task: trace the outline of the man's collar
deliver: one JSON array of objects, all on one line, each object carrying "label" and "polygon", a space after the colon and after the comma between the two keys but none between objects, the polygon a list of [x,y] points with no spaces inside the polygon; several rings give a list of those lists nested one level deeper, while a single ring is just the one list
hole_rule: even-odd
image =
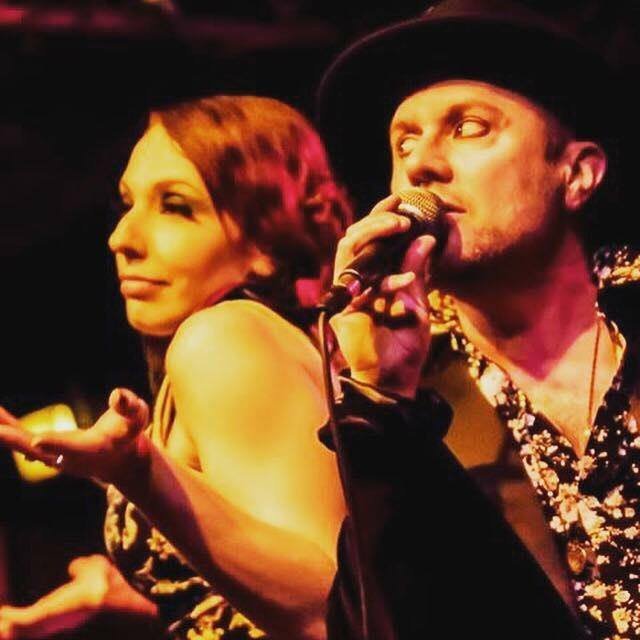
[{"label": "man's collar", "polygon": [[640,283],[640,250],[627,246],[605,246],[597,251],[593,257],[593,267],[592,272],[599,290],[622,286],[632,283]]},{"label": "man's collar", "polygon": [[[630,313],[630,298],[622,292],[626,289],[630,290],[631,298],[635,299],[638,290],[633,285],[640,287],[640,250],[627,246],[604,246],[595,253],[592,260],[592,272],[599,291],[599,305],[608,318],[617,323],[626,335],[630,329],[626,316]],[[429,295],[431,325],[432,335],[439,335],[447,333],[458,326],[459,322],[453,299],[447,294],[434,290]]]}]

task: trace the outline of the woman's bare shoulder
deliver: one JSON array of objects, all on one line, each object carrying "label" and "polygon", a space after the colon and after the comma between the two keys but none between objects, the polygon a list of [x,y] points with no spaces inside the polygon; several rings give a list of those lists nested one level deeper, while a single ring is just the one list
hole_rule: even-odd
[{"label": "woman's bare shoulder", "polygon": [[244,301],[232,301],[194,314],[178,330],[167,355],[167,374],[171,384],[179,418],[190,435],[198,444],[198,455],[206,468],[209,458],[205,452],[212,428],[231,447],[243,448],[256,438],[256,424],[260,424],[260,433],[264,441],[260,448],[266,451],[294,431],[304,439],[323,423],[325,411],[320,359],[310,341],[304,334],[271,311],[256,303]]},{"label": "woman's bare shoulder", "polygon": [[230,300],[194,313],[182,323],[171,342],[167,356],[167,368],[169,372],[173,369],[193,366],[195,360],[205,360],[213,365],[232,357],[236,359],[246,355],[247,366],[296,365],[315,370],[319,365],[319,355],[307,335],[298,328],[264,305],[250,300]]}]

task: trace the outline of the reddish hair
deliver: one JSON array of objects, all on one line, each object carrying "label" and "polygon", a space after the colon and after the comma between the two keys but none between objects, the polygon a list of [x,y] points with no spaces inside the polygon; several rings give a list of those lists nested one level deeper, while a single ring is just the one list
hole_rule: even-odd
[{"label": "reddish hair", "polygon": [[277,289],[286,288],[290,294],[296,291],[296,281],[302,278],[325,278],[329,275],[337,241],[351,220],[351,212],[345,193],[334,181],[323,143],[311,125],[299,112],[275,99],[251,96],[216,96],[186,102],[154,112],[169,134],[198,169],[217,208],[223,210],[234,218],[250,241],[271,258],[275,266],[275,274],[270,280],[277,283]]}]

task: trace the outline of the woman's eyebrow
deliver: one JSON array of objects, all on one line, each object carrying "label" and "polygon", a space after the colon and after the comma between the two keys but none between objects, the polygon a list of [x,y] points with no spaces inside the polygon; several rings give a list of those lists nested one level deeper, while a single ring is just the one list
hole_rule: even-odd
[{"label": "woman's eyebrow", "polygon": [[[153,191],[158,191],[169,190],[175,187],[180,187],[184,190],[189,192],[189,195],[200,198],[206,196],[206,193],[189,182],[183,180],[170,177],[166,177],[158,180],[154,180],[152,185],[141,183],[145,188],[149,188]],[[131,189],[129,185],[125,180],[121,180],[118,186],[121,194],[127,194],[131,193]]]},{"label": "woman's eyebrow", "polygon": [[183,180],[172,178],[164,178],[155,182],[154,187],[156,190],[169,189],[175,187],[181,187],[195,195],[200,197],[204,195],[201,189],[200,189],[189,182]]}]

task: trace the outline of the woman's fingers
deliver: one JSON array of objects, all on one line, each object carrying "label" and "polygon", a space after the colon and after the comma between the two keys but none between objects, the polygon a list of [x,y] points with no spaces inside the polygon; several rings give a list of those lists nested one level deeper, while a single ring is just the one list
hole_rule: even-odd
[{"label": "woman's fingers", "polygon": [[109,397],[109,408],[90,429],[67,432],[51,432],[40,435],[32,441],[32,445],[43,451],[67,454],[79,454],[90,453],[94,454],[109,453],[112,446],[131,441],[136,436],[147,426],[149,415],[148,404],[130,390],[120,388],[114,390]]},{"label": "woman's fingers", "polygon": [[[43,436],[35,436],[21,427],[19,421],[5,410],[0,407],[0,445],[6,447],[23,454],[28,460],[38,460],[50,466],[55,467],[60,452],[56,451],[49,451],[45,448],[39,446]],[[11,421],[7,420],[7,415]]]},{"label": "woman's fingers", "polygon": [[0,608],[0,640],[15,640],[25,638],[35,639],[48,637],[63,630],[76,628],[91,616],[91,612],[87,598],[87,590],[85,585],[72,581],[51,592],[30,606],[24,607],[18,607],[4,606]]},{"label": "woman's fingers", "polygon": [[36,459],[42,459],[40,453],[33,443],[34,437],[28,432],[17,426],[11,426],[4,424],[0,424],[0,445],[4,446],[19,452],[29,457]]},{"label": "woman's fingers", "polygon": [[17,426],[13,426],[6,424],[0,424],[0,443],[5,446],[22,451],[24,449],[28,450],[31,446],[32,435],[28,432]]},{"label": "woman's fingers", "polygon": [[19,421],[14,415],[7,411],[4,407],[0,406],[0,424],[4,424],[14,426],[19,426]]},{"label": "woman's fingers", "polygon": [[80,431],[60,432],[49,432],[36,436],[32,441],[32,445],[38,451],[48,455],[60,455],[81,454],[93,450],[98,443],[91,442],[95,439],[90,435],[89,430],[85,431],[79,430]]},{"label": "woman's fingers", "polygon": [[125,388],[116,388],[111,393],[108,401],[109,407],[128,420],[133,422],[142,429],[147,426],[149,415],[149,409],[147,403],[133,392]]},{"label": "woman's fingers", "polygon": [[126,389],[116,389],[110,396],[109,407],[91,428],[71,431],[51,431],[34,435],[18,426],[0,423],[0,446],[6,446],[19,452],[31,459],[36,459],[48,465],[69,473],[105,481],[130,460],[133,453],[137,452],[136,439],[147,426],[149,419],[149,409],[147,403],[132,392]]},{"label": "woman's fingers", "polygon": [[105,581],[106,577],[113,567],[104,555],[96,554],[89,556],[84,556],[73,559],[69,564],[68,569],[69,576],[72,578],[79,578],[88,577],[94,580]]}]

